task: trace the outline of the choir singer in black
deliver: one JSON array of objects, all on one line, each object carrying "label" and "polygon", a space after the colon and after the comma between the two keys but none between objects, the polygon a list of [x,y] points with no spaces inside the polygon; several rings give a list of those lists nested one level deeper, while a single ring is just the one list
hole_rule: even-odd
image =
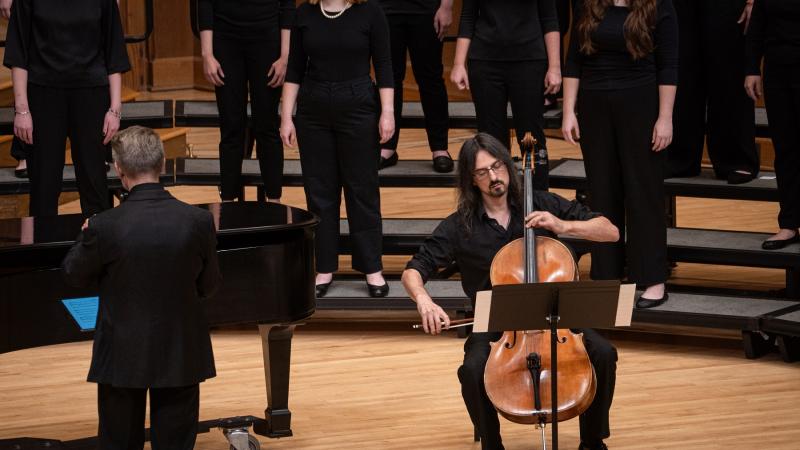
[{"label": "choir singer in black", "polygon": [[[369,294],[374,297],[387,296],[389,288],[382,274],[382,229],[378,175],[379,157],[379,143],[386,143],[395,131],[393,87],[388,25],[384,13],[375,0],[310,0],[297,8],[296,21],[292,34],[288,67],[281,105],[281,137],[286,145],[299,147],[304,186],[309,210],[321,218],[315,237],[316,267],[316,293],[318,297],[324,296],[338,267],[341,192],[344,192],[353,253],[352,264],[354,269],[365,274]],[[370,62],[374,68],[377,87],[370,76]],[[296,119],[291,119],[295,102],[297,106]]]},{"label": "choir singer in black", "polygon": [[[523,236],[524,227],[535,227],[535,234],[553,237],[561,233],[593,241],[613,242],[619,238],[618,230],[609,220],[575,201],[569,201],[553,193],[537,190],[533,192],[534,212],[523,218],[522,183],[507,149],[496,139],[488,134],[481,133],[463,144],[458,161],[458,209],[437,227],[406,267],[401,279],[409,295],[415,301],[426,332],[437,334],[449,325],[448,315],[431,299],[423,284],[440,269],[455,262],[460,269],[463,289],[474,305],[477,291],[491,289],[489,270],[495,254],[506,244]],[[472,422],[479,433],[483,450],[503,450],[497,413],[486,393],[484,385],[484,369],[490,353],[490,343],[499,339],[502,333],[472,333],[464,345],[464,361],[458,372],[464,401]],[[610,436],[608,415],[614,393],[617,355],[616,348],[592,329],[582,329],[585,345],[597,377],[597,390],[592,404],[580,417],[581,450],[606,450],[603,440]]]},{"label": "choir singer in black", "polygon": [[146,396],[150,395],[150,440],[154,449],[192,449],[196,438],[199,407],[199,383],[215,375],[214,359],[202,300],[215,292],[221,280],[216,253],[216,235],[211,213],[176,200],[158,181],[165,161],[161,138],[152,130],[136,126],[119,133],[113,142],[114,163],[129,196],[120,206],[87,219],[79,238],[62,263],[66,282],[77,287],[98,286],[100,301],[88,381],[98,383],[99,449],[141,449],[144,444]]}]

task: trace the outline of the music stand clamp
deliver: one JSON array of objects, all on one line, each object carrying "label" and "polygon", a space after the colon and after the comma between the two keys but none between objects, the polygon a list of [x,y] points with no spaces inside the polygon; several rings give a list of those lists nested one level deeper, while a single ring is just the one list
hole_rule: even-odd
[{"label": "music stand clamp", "polygon": [[557,360],[558,328],[610,328],[630,325],[635,289],[633,284],[623,285],[615,280],[589,281],[542,283],[532,283],[496,286],[490,291],[477,292],[473,332],[502,332],[510,330],[524,330],[549,329],[551,333],[551,345],[552,449],[558,450],[557,389]]}]

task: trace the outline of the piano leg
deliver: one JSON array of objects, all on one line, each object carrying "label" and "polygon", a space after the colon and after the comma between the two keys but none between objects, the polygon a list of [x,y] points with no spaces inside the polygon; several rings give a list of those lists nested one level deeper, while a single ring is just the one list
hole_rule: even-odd
[{"label": "piano leg", "polygon": [[268,404],[265,412],[266,424],[254,423],[254,431],[261,435],[271,437],[285,437],[293,435],[290,427],[291,413],[288,407],[288,402],[290,367],[291,341],[295,325],[259,324],[259,330],[262,342],[265,376]]}]

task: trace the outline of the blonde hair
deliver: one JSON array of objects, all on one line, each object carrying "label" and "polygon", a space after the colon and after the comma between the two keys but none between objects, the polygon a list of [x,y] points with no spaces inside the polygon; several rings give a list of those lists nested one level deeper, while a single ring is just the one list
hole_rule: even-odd
[{"label": "blonde hair", "polygon": [[114,160],[122,170],[132,176],[150,173],[160,174],[164,157],[163,144],[158,134],[149,128],[138,126],[132,126],[117,133],[111,140],[112,151]]},{"label": "blonde hair", "polygon": [[[352,4],[359,4],[364,3],[368,0],[346,0],[347,3]],[[318,4],[320,0],[307,0],[307,3],[314,5]]]}]

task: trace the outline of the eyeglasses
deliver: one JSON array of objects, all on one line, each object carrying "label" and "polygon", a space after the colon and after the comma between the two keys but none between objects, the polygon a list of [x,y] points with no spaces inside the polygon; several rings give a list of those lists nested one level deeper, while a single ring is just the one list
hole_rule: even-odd
[{"label": "eyeglasses", "polygon": [[475,178],[480,180],[486,178],[489,174],[489,170],[497,174],[501,173],[506,171],[506,167],[505,163],[501,160],[497,160],[491,165],[487,168],[478,169],[473,171],[472,173]]}]

